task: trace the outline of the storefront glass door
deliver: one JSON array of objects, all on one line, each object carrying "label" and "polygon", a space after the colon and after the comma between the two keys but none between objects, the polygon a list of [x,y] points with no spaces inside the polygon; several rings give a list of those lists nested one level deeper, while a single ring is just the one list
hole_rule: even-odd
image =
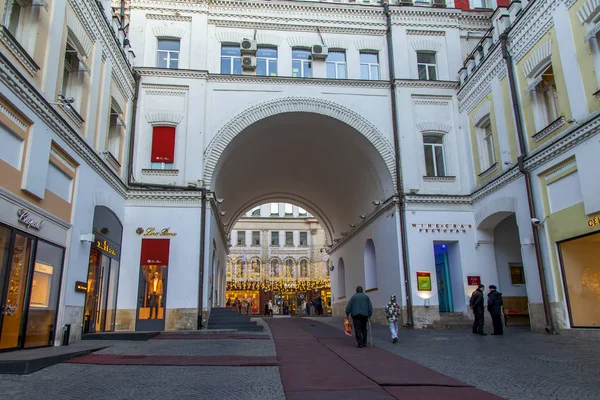
[{"label": "storefront glass door", "polygon": [[88,273],[87,289],[85,306],[84,329],[84,333],[91,333],[105,331],[113,331],[115,327],[117,284],[118,286],[119,261],[112,259],[96,250],[92,249],[90,253],[90,259]]},{"label": "storefront glass door", "polygon": [[164,330],[165,322],[165,312],[167,279],[167,266],[163,265],[142,265],[140,269],[138,309],[136,328],[137,331],[160,331]]},{"label": "storefront glass door", "polygon": [[[27,282],[29,272],[31,255],[33,244],[33,239],[19,234],[15,234],[12,247],[12,258],[8,263],[7,268],[3,268],[3,280],[1,283],[3,287],[2,297],[0,300],[0,308],[2,316],[1,324],[2,328],[0,336],[0,349],[10,349],[20,347],[19,338],[25,321],[24,316]],[[5,244],[10,231],[2,228],[2,232]]]}]

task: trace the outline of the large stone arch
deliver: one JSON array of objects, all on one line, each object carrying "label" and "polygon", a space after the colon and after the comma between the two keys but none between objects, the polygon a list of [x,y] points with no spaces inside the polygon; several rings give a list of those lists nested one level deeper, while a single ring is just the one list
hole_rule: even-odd
[{"label": "large stone arch", "polygon": [[212,187],[212,178],[219,159],[229,143],[240,133],[254,123],[271,116],[288,113],[314,113],[330,117],[345,123],[363,135],[378,151],[386,165],[395,185],[397,178],[395,172],[395,155],[393,147],[380,131],[369,121],[357,113],[343,106],[327,100],[305,97],[285,97],[266,102],[253,106],[237,115],[219,130],[207,147],[204,156],[204,182],[208,187]]},{"label": "large stone arch", "polygon": [[475,224],[477,229],[484,230],[491,230],[501,221],[512,214],[516,214],[517,210],[517,199],[513,197],[502,197],[489,201],[478,210],[475,213]]}]

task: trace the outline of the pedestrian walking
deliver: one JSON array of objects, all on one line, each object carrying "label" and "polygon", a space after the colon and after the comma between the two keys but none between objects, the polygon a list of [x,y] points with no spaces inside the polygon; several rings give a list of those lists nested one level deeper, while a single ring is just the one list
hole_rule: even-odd
[{"label": "pedestrian walking", "polygon": [[369,319],[372,315],[372,304],[370,299],[364,292],[363,287],[359,286],[356,289],[356,293],[352,296],[347,305],[345,312],[346,316],[351,316],[352,318],[357,342],[359,349],[367,346],[367,324]]},{"label": "pedestrian walking", "polygon": [[487,335],[484,331],[484,296],[483,291],[485,287],[484,285],[480,284],[476,290],[472,293],[469,304],[474,314],[473,333],[483,336]]},{"label": "pedestrian walking", "polygon": [[272,316],[273,314],[273,305],[272,300],[269,300],[267,305],[268,307],[268,314]]},{"label": "pedestrian walking", "polygon": [[307,304],[305,300],[303,300],[302,303],[302,315],[306,315],[307,313]]},{"label": "pedestrian walking", "polygon": [[[248,303],[246,298],[244,297],[242,297],[241,304],[241,308],[246,314],[247,316],[247,307]],[[242,313],[240,310],[240,314]]]},{"label": "pedestrian walking", "polygon": [[497,289],[495,285],[490,285],[489,288],[488,299],[488,303],[487,308],[492,318],[494,331],[492,335],[503,335],[503,328],[501,316],[502,305],[503,305],[502,295]]},{"label": "pedestrian walking", "polygon": [[235,303],[235,310],[239,313],[241,314],[241,303],[239,299],[239,298],[236,297],[235,301],[234,305]]},{"label": "pedestrian walking", "polygon": [[400,311],[400,308],[396,301],[396,297],[393,293],[390,297],[390,301],[386,305],[385,310],[387,319],[389,324],[391,334],[392,342],[395,343],[398,341],[398,319]]}]

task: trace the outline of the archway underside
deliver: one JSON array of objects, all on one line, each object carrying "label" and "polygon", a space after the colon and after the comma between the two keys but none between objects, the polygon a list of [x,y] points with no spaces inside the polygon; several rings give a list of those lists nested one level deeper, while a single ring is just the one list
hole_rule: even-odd
[{"label": "archway underside", "polygon": [[220,208],[228,213],[223,218],[229,229],[241,215],[255,206],[270,201],[285,201],[301,206],[316,217],[328,234],[330,240],[340,237],[340,233],[349,229],[349,224],[357,224],[360,220],[359,216],[374,211],[372,201],[386,199],[394,194],[394,184],[388,168],[382,157],[369,140],[350,126],[331,117],[309,113],[286,113],[268,117],[251,125],[235,137],[223,151],[212,176],[212,188],[220,198],[226,199]]}]

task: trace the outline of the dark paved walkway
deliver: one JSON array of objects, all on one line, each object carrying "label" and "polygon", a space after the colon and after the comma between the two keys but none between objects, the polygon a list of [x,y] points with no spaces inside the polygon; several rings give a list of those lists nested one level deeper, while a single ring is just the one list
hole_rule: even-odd
[{"label": "dark paved walkway", "polygon": [[346,336],[340,330],[318,321],[307,319],[269,319],[267,322],[271,330],[275,344],[284,391],[288,400],[305,399],[322,400],[361,400],[368,399],[379,400],[408,399],[418,400],[422,399],[443,398],[449,400],[496,400],[500,398],[384,350],[376,347],[357,348],[354,339]]}]

